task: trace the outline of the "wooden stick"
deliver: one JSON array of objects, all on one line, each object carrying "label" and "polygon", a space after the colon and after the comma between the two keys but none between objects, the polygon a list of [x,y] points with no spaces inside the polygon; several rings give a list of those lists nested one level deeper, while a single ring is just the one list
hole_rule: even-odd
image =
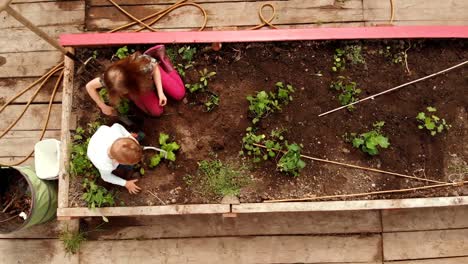
[{"label": "wooden stick", "polygon": [[147,191],[147,192],[159,200],[162,204],[166,205],[166,203],[159,198],[156,194],[148,190]]},{"label": "wooden stick", "polygon": [[[392,175],[395,176],[412,179],[429,182],[442,184],[446,184],[448,182],[442,182],[440,181],[427,179],[414,176],[407,175],[383,170],[366,167],[355,165],[333,161],[328,160],[324,159],[316,158],[310,156],[304,155],[301,154],[301,157],[312,160],[327,163],[353,168],[358,169],[375,172]],[[255,143],[253,143],[253,145],[267,149],[267,147],[263,145]],[[276,149],[271,149],[278,152],[286,153],[286,151],[284,151]]]},{"label": "wooden stick", "polygon": [[462,181],[464,182],[452,183],[448,183],[432,185],[412,188],[400,189],[391,190],[379,191],[364,193],[349,194],[337,195],[322,196],[292,199],[270,200],[264,201],[265,203],[284,202],[291,202],[308,201],[326,199],[341,198],[352,197],[356,197],[372,195],[380,194],[393,193],[398,193],[407,192],[426,189],[437,188],[451,186],[461,186],[468,183],[468,181]]},{"label": "wooden stick", "polygon": [[324,113],[317,115],[320,117],[327,115],[334,112],[348,107],[368,100],[376,98],[376,97],[399,89],[414,83],[416,83],[432,77],[436,76],[454,69],[462,66],[468,63],[468,60],[451,67],[432,74],[412,81],[403,84],[395,87],[373,95],[367,97],[351,103],[331,110]]}]

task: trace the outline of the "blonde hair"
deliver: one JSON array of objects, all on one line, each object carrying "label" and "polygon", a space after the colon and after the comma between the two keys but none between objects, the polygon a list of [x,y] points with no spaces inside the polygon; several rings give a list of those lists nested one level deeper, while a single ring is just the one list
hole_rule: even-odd
[{"label": "blonde hair", "polygon": [[143,152],[142,148],[137,141],[130,138],[119,138],[112,144],[109,153],[112,159],[116,160],[119,163],[125,165],[131,165],[136,164],[141,161],[143,156]]}]

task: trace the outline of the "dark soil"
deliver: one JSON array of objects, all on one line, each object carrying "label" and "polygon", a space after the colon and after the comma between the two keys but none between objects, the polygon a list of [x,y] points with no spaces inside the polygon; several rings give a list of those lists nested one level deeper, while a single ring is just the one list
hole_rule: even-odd
[{"label": "dark soil", "polygon": [[[154,170],[147,170],[138,182],[144,189],[139,195],[129,195],[124,188],[103,184],[116,192],[118,198],[127,206],[163,204],[146,190],[151,191],[166,203],[211,203],[220,201],[220,197],[211,199],[194,192],[183,180],[184,175],[195,173],[198,161],[211,158],[214,154],[221,160],[240,159],[248,163],[248,158],[238,156],[245,129],[251,125],[246,96],[261,90],[272,91],[277,81],[292,84],[296,89],[293,101],[283,108],[282,112],[272,114],[260,122],[258,133],[268,134],[274,128],[286,128],[285,136],[288,141],[304,144],[302,153],[310,156],[402,173],[444,182],[463,179],[466,175],[457,172],[467,169],[468,143],[468,68],[464,67],[357,105],[353,112],[342,110],[320,118],[316,115],[339,106],[338,93],[328,88],[339,75],[351,78],[363,91],[359,97],[362,98],[444,69],[468,59],[468,42],[459,40],[433,41],[409,41],[302,42],[274,43],[225,44],[220,52],[213,52],[201,45],[194,59],[196,70],[206,69],[218,72],[208,88],[220,96],[220,105],[211,112],[205,112],[198,95],[188,95],[183,103],[170,100],[164,115],[158,118],[145,118],[140,129],[146,133],[145,145],[156,145],[160,132],[168,133],[182,146],[174,165],[165,162]],[[316,162],[307,161],[307,166],[297,178],[277,172],[274,161],[255,164],[250,174],[254,182],[240,192],[240,202],[260,202],[267,199],[273,199],[358,193],[416,187],[430,184],[422,182]],[[382,132],[389,137],[391,145],[377,156],[371,157],[345,142],[342,137],[346,133],[354,132],[361,133],[371,130],[373,122],[386,121]],[[437,114],[453,126],[450,130],[434,137],[417,128],[415,116],[429,105],[438,108]],[[335,49],[348,45],[361,45],[366,63],[353,65],[349,62],[344,71],[337,73],[331,71]],[[468,194],[467,189],[462,187],[450,187],[413,192],[360,197],[351,199],[369,199],[453,196]],[[78,81],[76,85],[75,107],[82,125],[100,115],[96,107],[84,90],[84,81]],[[404,63],[396,63],[378,52],[389,46],[394,54],[406,49],[410,42],[411,48],[407,51],[409,74]],[[71,195],[75,205],[84,205],[79,200],[81,179],[74,179]],[[188,84],[198,78],[197,72],[189,70],[185,79]],[[110,58],[113,50],[103,49],[98,52],[105,58]],[[77,50],[81,57],[89,56],[90,50]],[[143,50],[143,46],[134,49]]]},{"label": "dark soil", "polygon": [[25,178],[17,170],[8,168],[2,168],[0,171],[0,233],[9,233],[19,228],[25,221],[19,216],[23,211],[28,217],[30,213],[32,204],[31,195],[31,191]]}]

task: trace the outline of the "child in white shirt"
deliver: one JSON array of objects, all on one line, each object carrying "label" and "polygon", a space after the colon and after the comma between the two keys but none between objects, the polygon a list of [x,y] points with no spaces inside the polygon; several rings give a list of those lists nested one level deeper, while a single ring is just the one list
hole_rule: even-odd
[{"label": "child in white shirt", "polygon": [[136,139],[136,135],[132,135],[121,124],[115,124],[110,127],[108,126],[100,126],[90,140],[87,151],[87,156],[99,171],[102,179],[107,182],[126,187],[129,193],[133,194],[137,193],[142,189],[135,184],[138,180],[131,180],[127,181],[111,173],[120,165],[134,165],[140,162],[143,156],[143,152],[142,148]]}]

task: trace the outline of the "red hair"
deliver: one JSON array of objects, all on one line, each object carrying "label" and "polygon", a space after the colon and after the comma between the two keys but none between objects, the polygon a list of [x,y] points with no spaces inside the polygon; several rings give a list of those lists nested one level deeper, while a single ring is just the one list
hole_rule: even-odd
[{"label": "red hair", "polygon": [[125,58],[114,63],[106,69],[103,76],[103,80],[108,91],[109,96],[109,100],[112,105],[117,105],[122,97],[124,97],[128,95],[137,97],[142,93],[152,88],[153,84],[151,75],[145,72],[145,68],[151,63],[149,59],[143,56],[138,52],[135,53]]}]

